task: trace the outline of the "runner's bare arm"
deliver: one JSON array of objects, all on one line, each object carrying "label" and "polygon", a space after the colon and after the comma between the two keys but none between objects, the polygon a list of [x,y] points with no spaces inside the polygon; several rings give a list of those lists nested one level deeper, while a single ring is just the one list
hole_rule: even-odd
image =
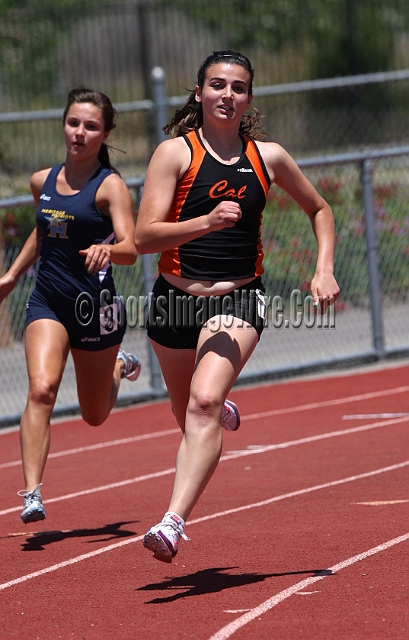
[{"label": "runner's bare arm", "polygon": [[102,183],[98,190],[96,197],[96,204],[103,213],[111,217],[115,238],[115,244],[94,244],[79,252],[86,257],[85,266],[90,271],[95,273],[104,268],[110,262],[122,265],[132,265],[136,259],[136,250],[134,240],[134,223],[132,209],[132,201],[128,188],[123,180],[117,174],[111,174]]},{"label": "runner's bare arm", "polygon": [[334,218],[330,207],[304,175],[292,157],[279,145],[275,143],[257,143],[271,178],[274,183],[288,193],[309,217],[313,231],[317,239],[318,251],[315,274],[311,283],[311,292],[315,302],[321,301],[322,309],[326,309],[327,304],[331,304],[338,298],[340,290],[333,273],[334,268],[335,228]]}]

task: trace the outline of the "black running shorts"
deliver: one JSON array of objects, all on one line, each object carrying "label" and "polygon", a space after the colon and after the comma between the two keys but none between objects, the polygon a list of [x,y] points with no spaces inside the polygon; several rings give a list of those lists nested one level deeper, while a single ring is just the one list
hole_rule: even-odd
[{"label": "black running shorts", "polygon": [[69,300],[65,297],[60,297],[54,293],[50,296],[36,287],[30,297],[26,310],[26,326],[36,320],[45,318],[54,320],[62,324],[68,332],[71,347],[82,350],[91,351],[98,351],[121,344],[126,328],[126,314],[124,306],[118,297],[110,296],[105,296],[106,301],[102,304],[83,291],[75,300]]},{"label": "black running shorts", "polygon": [[[154,341],[163,346],[176,349],[196,349],[200,332],[207,320],[216,316],[229,316],[241,319],[256,329],[259,340],[264,327],[265,305],[264,296],[265,290],[260,277],[243,286],[238,288],[227,294],[216,296],[194,296],[170,284],[163,276],[159,275],[153,288],[150,300],[147,324],[148,336]],[[243,331],[248,326],[243,323]]]}]

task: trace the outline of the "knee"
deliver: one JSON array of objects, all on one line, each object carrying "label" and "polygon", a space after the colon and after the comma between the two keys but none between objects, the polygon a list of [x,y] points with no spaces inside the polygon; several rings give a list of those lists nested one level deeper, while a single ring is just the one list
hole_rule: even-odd
[{"label": "knee", "polygon": [[30,380],[28,396],[29,401],[37,405],[53,406],[56,400],[58,389],[58,385],[54,384],[45,376],[37,377]]},{"label": "knee", "polygon": [[81,408],[81,414],[83,419],[89,426],[96,427],[100,426],[107,418],[107,414],[103,414],[97,410],[87,409]]},{"label": "knee", "polygon": [[202,392],[193,396],[190,399],[188,407],[188,411],[192,414],[203,424],[205,424],[215,419],[219,420],[222,406],[222,399],[210,393]]}]

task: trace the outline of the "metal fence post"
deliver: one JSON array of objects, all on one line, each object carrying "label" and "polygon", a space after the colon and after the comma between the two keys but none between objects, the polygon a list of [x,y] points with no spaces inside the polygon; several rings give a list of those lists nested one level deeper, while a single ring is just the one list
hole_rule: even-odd
[{"label": "metal fence post", "polygon": [[369,278],[369,283],[373,336],[373,344],[376,354],[380,357],[384,357],[385,353],[384,348],[384,339],[381,298],[380,281],[378,265],[378,255],[373,202],[372,163],[372,159],[365,159],[361,165],[361,179],[365,219],[365,229]]},{"label": "metal fence post", "polygon": [[[142,266],[143,278],[144,292],[149,304],[149,298],[156,278],[153,267],[153,258],[152,254],[142,254]],[[151,378],[151,387],[156,391],[163,391],[164,387],[159,362],[150,342],[149,340],[148,353]]]},{"label": "metal fence post", "polygon": [[[151,72],[151,76],[153,89],[153,96],[155,116],[155,127],[156,139],[157,145],[166,138],[162,128],[167,122],[167,101],[165,85],[165,71],[160,67],[154,67]],[[145,253],[142,257],[142,266],[144,285],[144,292],[148,302],[156,278],[153,267],[153,256]],[[149,343],[148,352],[151,376],[151,387],[156,391],[163,391],[164,387],[159,362],[150,342]]]},{"label": "metal fence post", "polygon": [[167,122],[167,102],[165,82],[165,73],[162,67],[157,66],[152,69],[151,74],[153,89],[153,95],[155,115],[156,140],[158,144],[165,140],[166,138],[165,134],[162,128]]}]

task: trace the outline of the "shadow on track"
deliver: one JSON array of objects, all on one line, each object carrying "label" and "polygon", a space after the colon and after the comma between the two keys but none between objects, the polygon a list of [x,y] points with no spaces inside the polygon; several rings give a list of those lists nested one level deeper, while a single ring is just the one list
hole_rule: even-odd
[{"label": "shadow on track", "polygon": [[122,526],[136,523],[138,521],[132,521],[128,522],[121,522],[109,524],[99,528],[90,529],[58,530],[54,531],[36,532],[29,534],[26,540],[22,545],[22,551],[37,551],[44,550],[44,546],[63,541],[69,538],[81,538],[92,537],[94,538],[85,542],[90,543],[95,543],[106,542],[136,535],[136,531],[125,530],[121,529]]},{"label": "shadow on track", "polygon": [[162,604],[168,602],[173,602],[182,598],[220,592],[226,589],[262,582],[270,578],[294,575],[331,575],[332,572],[326,569],[317,569],[280,573],[261,574],[253,573],[245,573],[233,574],[224,572],[238,569],[238,567],[221,567],[217,568],[210,568],[188,575],[170,578],[162,582],[149,584],[135,590],[142,591],[173,591],[177,590],[178,592],[168,596],[155,598],[145,603],[148,604]]}]

